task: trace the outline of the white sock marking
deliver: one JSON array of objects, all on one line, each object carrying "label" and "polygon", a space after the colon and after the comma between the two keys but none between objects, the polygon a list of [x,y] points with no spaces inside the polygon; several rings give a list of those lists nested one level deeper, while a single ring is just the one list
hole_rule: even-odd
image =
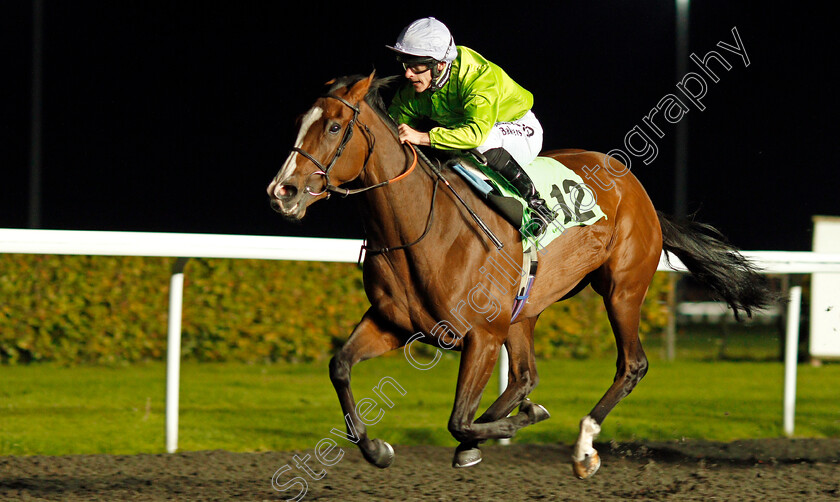
[{"label": "white sock marking", "polygon": [[593,446],[593,441],[600,433],[601,429],[594,419],[587,415],[581,420],[580,427],[580,434],[574,448],[573,456],[573,460],[579,462],[584,460],[586,455],[590,455],[596,451]]}]

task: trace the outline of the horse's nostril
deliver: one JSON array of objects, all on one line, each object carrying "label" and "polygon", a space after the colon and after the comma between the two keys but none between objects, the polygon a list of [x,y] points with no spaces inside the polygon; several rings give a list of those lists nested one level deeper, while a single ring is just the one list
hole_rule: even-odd
[{"label": "horse's nostril", "polygon": [[281,185],[276,189],[275,194],[277,198],[283,200],[287,200],[293,198],[297,193],[297,188],[292,185]]}]

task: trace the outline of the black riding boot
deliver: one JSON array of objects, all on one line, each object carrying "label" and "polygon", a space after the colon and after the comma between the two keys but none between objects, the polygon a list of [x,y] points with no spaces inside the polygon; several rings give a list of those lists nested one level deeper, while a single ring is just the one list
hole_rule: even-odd
[{"label": "black riding boot", "polygon": [[538,236],[543,233],[548,223],[558,216],[547,204],[537,191],[533,182],[525,171],[509,153],[502,148],[495,148],[484,153],[488,166],[500,173],[527,202],[529,207],[538,215],[533,220],[537,228],[532,232],[533,236]]}]

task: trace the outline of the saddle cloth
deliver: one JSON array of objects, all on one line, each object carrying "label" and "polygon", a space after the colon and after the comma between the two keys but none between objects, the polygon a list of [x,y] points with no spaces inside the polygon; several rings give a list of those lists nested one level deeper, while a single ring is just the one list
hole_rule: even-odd
[{"label": "saddle cloth", "polygon": [[468,157],[461,157],[458,162],[450,166],[478,191],[492,207],[522,233],[523,251],[532,245],[538,249],[545,247],[570,227],[591,225],[607,216],[597,204],[597,196],[581,177],[555,159],[544,157],[538,157],[530,164],[524,168],[549,207],[558,213],[557,217],[547,225],[545,232],[536,238],[527,229],[532,228],[531,221],[536,215],[503,177],[490,168],[479,163]]}]

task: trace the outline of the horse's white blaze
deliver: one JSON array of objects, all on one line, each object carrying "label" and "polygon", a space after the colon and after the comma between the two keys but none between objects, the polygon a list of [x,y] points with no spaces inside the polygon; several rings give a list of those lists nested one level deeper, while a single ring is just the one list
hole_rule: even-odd
[{"label": "horse's white blaze", "polygon": [[583,461],[587,455],[591,455],[596,451],[593,446],[593,441],[599,434],[601,430],[600,426],[596,423],[594,419],[587,415],[581,420],[580,427],[580,434],[574,448],[573,456],[573,460],[579,462]]},{"label": "horse's white blaze", "polygon": [[[309,110],[303,119],[301,125],[295,144],[295,148],[301,148],[304,140],[311,126],[323,116],[323,109],[316,106]],[[297,154],[293,152],[286,161],[274,181],[275,190],[296,170],[296,160]],[[275,192],[274,196],[279,196]]]}]

